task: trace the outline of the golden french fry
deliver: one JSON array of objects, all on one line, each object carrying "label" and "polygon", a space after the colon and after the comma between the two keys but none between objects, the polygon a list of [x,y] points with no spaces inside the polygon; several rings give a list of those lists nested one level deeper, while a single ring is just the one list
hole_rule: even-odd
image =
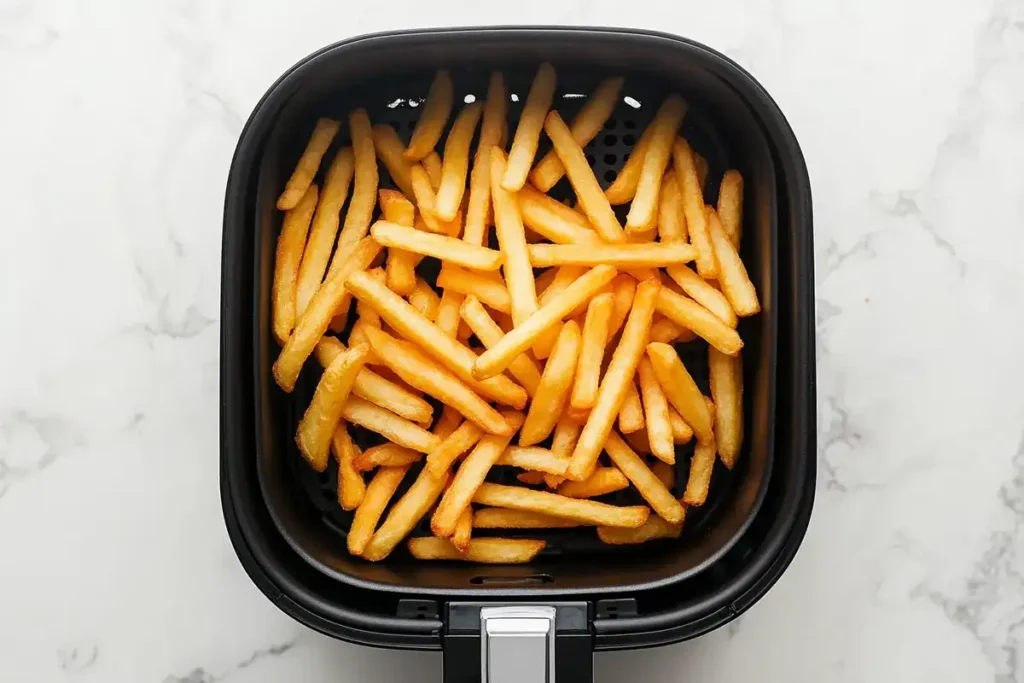
[{"label": "golden french fry", "polygon": [[687,242],[688,235],[679,183],[674,169],[670,169],[666,173],[662,181],[659,200],[657,229],[661,242]]},{"label": "golden french fry", "polygon": [[478,247],[448,236],[419,231],[413,228],[384,221],[377,221],[370,230],[374,239],[383,246],[400,248],[416,253],[437,258],[447,263],[452,263],[476,270],[492,271],[498,269],[503,261],[501,252],[483,247]]},{"label": "golden french fry", "polygon": [[511,298],[503,280],[493,277],[488,274],[478,271],[469,270],[450,265],[442,268],[437,280],[437,285],[447,291],[449,289],[467,296],[473,296],[484,304],[497,311],[507,313],[511,312]]},{"label": "golden french fry", "polygon": [[696,302],[673,292],[667,288],[662,288],[658,302],[658,311],[667,318],[689,329],[720,351],[729,355],[735,355],[742,349],[743,343],[735,329],[730,327],[714,314]]},{"label": "golden french fry", "polygon": [[627,434],[622,434],[623,438],[637,453],[650,454],[650,449],[649,438],[645,428],[638,431]]},{"label": "golden french fry", "polygon": [[636,267],[658,268],[692,261],[697,253],[691,245],[683,243],[634,243],[614,245],[580,244],[568,245],[546,244],[532,244],[528,246],[529,260],[536,267],[571,265],[589,266],[605,264],[623,268]]},{"label": "golden french fry", "polygon": [[562,495],[519,487],[506,486],[490,483],[483,483],[477,490],[472,501],[479,504],[513,509],[534,511],[591,524],[629,528],[635,528],[643,524],[650,515],[650,509],[645,506],[636,506],[620,507],[594,501],[571,498]]},{"label": "golden french fry", "polygon": [[628,488],[629,480],[620,470],[614,467],[598,467],[588,478],[582,481],[566,481],[557,487],[557,494],[573,498],[590,498],[604,495]]},{"label": "golden french fry", "polygon": [[526,485],[541,485],[545,483],[544,476],[554,476],[552,475],[545,475],[540,472],[530,471],[526,471],[517,474],[517,480]]},{"label": "golden french fry", "polygon": [[552,142],[555,152],[565,167],[567,176],[588,219],[600,236],[607,242],[620,243],[625,240],[624,232],[607,199],[603,193],[581,147],[577,144],[568,128],[556,111],[550,111],[545,121],[544,128]]},{"label": "golden french fry", "polygon": [[582,226],[565,218],[552,210],[545,197],[526,185],[518,194],[517,198],[523,223],[539,235],[557,244],[601,244],[602,240],[591,228]]},{"label": "golden french fry", "polygon": [[735,248],[739,248],[742,232],[743,178],[739,171],[730,168],[723,176],[719,189],[717,211],[723,229]]},{"label": "golden french fry", "polygon": [[477,443],[484,435],[484,431],[474,423],[466,421],[445,438],[438,446],[427,455],[426,466],[438,477],[448,470],[453,462]]},{"label": "golden french fry", "polygon": [[[468,323],[473,333],[488,350],[500,341],[504,333],[475,296],[471,295],[464,299],[461,309],[461,314],[464,321]],[[534,360],[528,354],[524,353],[516,357],[508,367],[509,372],[524,388],[531,397],[535,395],[541,380],[541,374]]]},{"label": "golden french fry", "polygon": [[607,527],[597,527],[598,538],[604,543],[611,545],[639,544],[658,539],[679,538],[682,530],[682,523],[672,524],[657,516],[651,516],[644,525],[636,529],[626,529]]},{"label": "golden french fry", "polygon": [[623,404],[630,385],[634,386],[633,379],[647,340],[651,322],[661,286],[659,280],[651,279],[643,282],[638,286],[631,311],[623,330],[619,345],[615,350],[599,389],[597,400],[585,425],[573,454],[566,478],[581,482],[592,473],[603,445]]},{"label": "golden french fry", "polygon": [[[446,538],[452,535],[457,519],[464,509],[469,506],[474,494],[483,482],[485,477],[508,445],[513,435],[503,436],[489,434],[482,437],[470,453],[465,457],[454,478],[451,485],[445,493],[431,520],[431,529],[435,536]],[[507,411],[501,416],[512,426],[513,432],[522,425],[523,417],[520,413]]]},{"label": "golden french fry", "polygon": [[329,272],[334,272],[341,268],[354,246],[367,235],[376,204],[379,179],[377,164],[373,144],[371,123],[364,109],[357,109],[350,113],[349,120],[355,164],[355,180],[344,223],[340,232]]},{"label": "golden french fry", "polygon": [[451,289],[444,289],[439,304],[435,318],[435,322],[442,331],[449,336],[457,339],[460,321],[460,308],[462,303],[465,298],[463,294]]},{"label": "golden french fry", "polygon": [[422,315],[432,321],[436,318],[437,311],[440,304],[440,298],[430,285],[418,277],[413,290],[408,297],[409,304]]},{"label": "golden french fry", "polygon": [[581,336],[579,328],[575,321],[569,321],[563,326],[551,355],[545,367],[521,432],[519,442],[521,446],[529,446],[540,442],[550,434],[563,411],[572,386],[581,344]]},{"label": "golden french fry", "polygon": [[694,150],[693,154],[695,167],[700,188],[703,192],[707,185],[707,177],[709,170],[709,166],[707,160]]},{"label": "golden french fry", "polygon": [[743,408],[743,372],[741,355],[729,356],[722,354],[713,348],[709,348],[708,360],[711,391],[715,406],[714,430],[717,447],[720,457],[727,468],[731,469],[738,458],[744,437]]},{"label": "golden french fry", "polygon": [[526,447],[508,446],[495,464],[516,467],[528,470],[557,475],[561,475],[564,471],[568,461],[560,458],[549,450],[537,447]]},{"label": "golden french fry", "polygon": [[[581,148],[586,146],[599,134],[618,102],[618,94],[624,82],[624,78],[610,78],[603,81],[591,95],[572,121],[570,128],[573,138]],[[564,166],[555,153],[551,150],[534,167],[529,176],[530,182],[542,192],[547,192],[562,178],[565,172]]]},{"label": "golden french fry", "polygon": [[648,434],[651,452],[660,460],[669,464],[675,464],[675,440],[669,413],[667,398],[662,390],[649,359],[642,358],[638,367],[638,374],[645,418],[646,429]]},{"label": "golden french fry", "polygon": [[652,131],[648,143],[643,165],[635,194],[627,217],[626,226],[627,231],[633,232],[645,230],[654,225],[656,219],[661,182],[671,157],[673,143],[687,109],[686,102],[677,95],[670,95],[661,105],[649,127]]},{"label": "golden french fry", "polygon": [[413,131],[410,142],[403,155],[406,160],[417,161],[423,158],[435,148],[441,137],[451,112],[454,96],[454,85],[447,70],[438,70],[428,91],[421,115]]},{"label": "golden french fry", "polygon": [[294,209],[306,194],[318,170],[323,157],[340,128],[340,122],[336,120],[321,118],[317,122],[295,169],[286,184],[285,189],[277,201],[277,209],[284,211]]},{"label": "golden french fry", "polygon": [[356,510],[347,538],[347,548],[350,553],[357,556],[362,554],[372,537],[378,521],[408,470],[408,465],[396,467],[382,467],[375,475],[367,487],[363,501]]},{"label": "golden french fry", "polygon": [[659,343],[652,343],[647,346],[647,353],[658,380],[668,400],[692,429],[700,441],[713,441],[712,420],[713,416],[705,404],[704,397],[674,349],[670,345]]},{"label": "golden french fry", "polygon": [[679,523],[683,520],[684,508],[673,496],[669,490],[620,436],[612,431],[605,445],[605,450],[613,463],[630,481],[657,514],[668,522]]},{"label": "golden french fry", "polygon": [[420,162],[427,174],[433,191],[436,193],[440,185],[443,169],[443,163],[439,154],[435,151],[430,151]]},{"label": "golden french fry", "polygon": [[[510,192],[517,192],[524,186],[535,157],[542,129],[545,123],[545,117],[551,107],[556,85],[556,72],[550,63],[543,63],[539,68],[529,90],[513,139],[508,160],[508,166],[501,178],[501,187]],[[492,197],[494,181],[494,168],[492,164]]]},{"label": "golden french fry", "polygon": [[683,419],[675,409],[670,404],[668,409],[670,422],[672,429],[675,444],[684,444],[689,442],[693,437],[693,429]]},{"label": "golden french fry", "polygon": [[437,214],[441,220],[452,221],[460,207],[465,189],[469,163],[469,147],[482,113],[483,103],[475,102],[463,108],[458,115],[446,139],[440,182],[437,189],[436,204]]},{"label": "golden french fry", "polygon": [[338,462],[338,475],[337,494],[338,502],[342,509],[348,511],[355,509],[359,506],[365,495],[366,486],[361,473],[354,467],[354,461],[359,455],[359,449],[352,441],[344,421],[340,421],[332,437],[332,449]]},{"label": "golden french fry", "polygon": [[[568,464],[582,428],[582,422],[574,420],[568,414],[564,414],[555,425],[551,449],[552,454]],[[544,474],[544,480],[548,487],[554,489],[564,481],[564,476],[549,474]]]},{"label": "golden french fry", "polygon": [[648,147],[654,131],[653,126],[648,125],[635,144],[628,158],[612,184],[605,192],[606,197],[611,205],[620,205],[631,201],[634,197],[637,189]]},{"label": "golden french fry", "polygon": [[[579,266],[564,266],[553,270],[557,271],[551,283],[544,291],[544,295],[540,297],[538,302],[540,306],[544,306],[566,289],[586,272],[586,268]],[[549,356],[562,326],[556,324],[540,336],[533,346],[533,355],[539,360],[545,359]],[[564,317],[574,317],[579,310],[575,309]],[[581,304],[584,311],[588,302],[584,300]]]},{"label": "golden french fry", "polygon": [[[360,302],[357,302],[356,311],[358,319],[357,322],[367,326],[374,327],[378,329],[381,327],[379,315],[371,308]],[[386,274],[384,270],[380,268],[374,268],[366,272],[376,281],[381,284],[386,284]],[[355,344],[353,343],[350,337],[350,344]]]},{"label": "golden french fry", "polygon": [[700,506],[706,501],[715,460],[716,456],[716,447],[713,440],[707,443],[698,441],[691,460],[689,475],[683,498],[683,502],[687,505]]},{"label": "golden french fry", "polygon": [[423,454],[393,443],[386,443],[368,449],[356,457],[353,464],[358,471],[363,472],[369,471],[378,467],[405,467],[419,461],[423,458]]},{"label": "golden french fry", "polygon": [[350,396],[349,400],[345,403],[342,415],[348,422],[359,425],[384,436],[394,443],[420,452],[428,453],[440,444],[440,439],[416,424],[374,404],[354,396]]},{"label": "golden french fry", "polygon": [[410,169],[410,178],[414,194],[414,198],[426,231],[439,234],[447,234],[448,230],[447,225],[436,215],[436,198],[429,175],[422,164],[414,164]]},{"label": "golden french fry", "polygon": [[747,271],[734,246],[720,224],[717,214],[710,206],[707,215],[708,227],[719,268],[718,279],[723,292],[732,308],[738,316],[744,317],[756,314],[761,310],[756,290],[748,275]]},{"label": "golden french fry", "polygon": [[449,560],[491,564],[519,564],[528,563],[538,555],[546,545],[545,541],[539,540],[492,538],[469,539],[464,552],[446,539],[431,537],[421,537],[408,539],[408,547],[414,558],[422,560]]},{"label": "golden french fry", "polygon": [[455,530],[450,540],[452,545],[462,553],[467,550],[472,537],[473,520],[474,516],[471,506],[465,509],[458,519]]},{"label": "golden french fry", "polygon": [[626,392],[620,409],[618,415],[618,422],[619,430],[624,434],[628,434],[633,433],[645,428],[645,421],[641,398],[634,382],[629,382],[626,387]]},{"label": "golden french fry", "polygon": [[472,369],[474,377],[492,377],[505,370],[514,359],[529,348],[542,335],[557,324],[575,308],[591,298],[594,294],[612,280],[617,273],[613,267],[601,265],[594,268],[579,278],[571,285],[542,306],[528,319],[508,333],[496,344],[477,359]]},{"label": "golden french fry", "polygon": [[[474,511],[474,527],[481,529],[521,529],[554,528],[569,528],[583,526],[579,521],[523,510],[516,510],[501,508],[482,508]],[[538,474],[528,472],[522,474]]]},{"label": "golden french fry", "polygon": [[627,274],[620,274],[612,281],[613,309],[609,324],[608,339],[612,339],[619,331],[625,322],[632,307],[637,285],[637,280]]},{"label": "golden french fry", "polygon": [[502,139],[502,131],[506,125],[508,100],[501,73],[496,72],[491,74],[484,109],[481,130],[475,155],[469,185],[469,199],[463,235],[463,240],[478,247],[487,244],[486,234],[489,222],[488,217],[491,209],[490,160],[489,149],[495,145],[504,146]]},{"label": "golden french fry", "polygon": [[678,265],[668,267],[665,271],[679,286],[685,294],[710,311],[730,327],[736,328],[737,323],[737,316],[725,295],[685,265]]},{"label": "golden french fry", "polygon": [[353,348],[337,357],[325,370],[319,382],[312,398],[298,426],[296,442],[301,453],[313,469],[322,472],[326,469],[332,435],[341,417],[343,407],[348,399],[357,375],[363,368],[369,355],[369,349],[366,345]]},{"label": "golden french fry", "polygon": [[[444,406],[432,431],[439,439],[446,440],[464,422],[463,418],[459,413],[449,406]],[[439,475],[448,468],[441,468],[435,473]]]},{"label": "golden french fry", "polygon": [[694,164],[694,155],[688,143],[683,138],[677,138],[673,147],[674,165],[682,199],[684,213],[690,240],[697,253],[696,262],[698,272],[705,279],[717,278],[718,270],[717,263],[708,231],[704,207],[703,195]]},{"label": "golden french fry", "polygon": [[671,490],[675,486],[676,476],[675,466],[659,460],[654,462],[650,466],[651,470],[666,488]]},{"label": "golden french fry", "polygon": [[[365,331],[367,327],[372,327],[364,319],[357,319],[350,332],[348,341],[350,345],[355,346],[362,344],[369,344]],[[380,359],[371,350],[370,363],[375,365],[380,363]]]},{"label": "golden french fry", "polygon": [[388,556],[425,515],[440,495],[449,479],[449,475],[446,471],[442,476],[436,476],[427,468],[423,468],[414,483],[392,508],[383,524],[377,529],[363,553],[364,558],[371,561],[379,561]]},{"label": "golden french fry", "polygon": [[288,340],[296,323],[296,291],[301,259],[305,248],[307,232],[317,204],[318,191],[316,184],[309,184],[304,194],[295,206],[287,211],[282,221],[282,226],[277,242],[274,277],[272,287],[272,315],[274,335],[280,345],[284,345]]},{"label": "golden french fry", "polygon": [[[397,248],[390,248],[388,252],[386,264],[387,283],[389,288],[401,296],[408,296],[415,289],[416,280],[415,267],[421,257],[416,254]],[[383,218],[390,222],[409,227],[413,227],[415,223],[415,207],[407,198],[398,191],[386,189],[381,189],[378,194]]]},{"label": "golden french fry", "polygon": [[499,181],[505,174],[506,165],[503,152],[498,148],[493,146],[490,150],[492,203],[494,210],[495,228],[504,264],[504,276],[507,284],[511,302],[511,312],[514,323],[519,324],[537,310],[537,300],[532,266],[529,258],[523,225],[516,196],[504,189]]},{"label": "golden french fry", "polygon": [[429,357],[415,346],[395,339],[382,331],[368,327],[366,333],[371,346],[379,358],[406,383],[456,409],[469,420],[491,433],[511,436],[510,427],[496,410],[492,408],[468,386],[440,363]]},{"label": "golden french fry", "polygon": [[693,332],[664,317],[659,314],[652,325],[650,336],[650,341],[655,342],[671,343],[691,341],[695,338]]},{"label": "golden french fry", "polygon": [[412,199],[414,195],[410,174],[410,169],[414,162],[410,162],[404,159],[404,146],[394,128],[385,124],[375,124],[372,129],[372,136],[375,152],[378,158],[384,165],[394,183],[407,198]]},{"label": "golden french fry", "polygon": [[569,405],[574,410],[590,410],[596,401],[599,385],[601,366],[608,338],[608,330],[614,301],[612,293],[605,293],[592,298],[587,309],[582,335],[581,348]]}]

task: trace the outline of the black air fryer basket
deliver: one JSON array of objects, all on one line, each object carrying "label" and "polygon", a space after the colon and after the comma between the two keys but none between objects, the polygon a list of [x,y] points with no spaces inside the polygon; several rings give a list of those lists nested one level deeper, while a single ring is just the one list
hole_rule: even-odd
[{"label": "black air fryer basket", "polygon": [[[232,541],[249,575],[277,605],[303,623],[335,637],[376,646],[444,650],[445,680],[590,681],[592,650],[641,647],[680,641],[725,624],[756,601],[786,569],[804,534],[812,507],[815,466],[813,292],[810,186],[800,149],[780,110],[753,78],[719,53],[673,36],[624,30],[550,28],[427,30],[368,36],[333,45],[303,60],[274,84],[255,109],[242,134],[230,171],[225,208],[222,279],[221,458],[223,509]],[[500,69],[512,94],[511,131],[538,63],[552,61],[558,73],[557,108],[568,118],[603,77],[625,75],[624,97],[607,126],[585,150],[604,186],[611,182],[663,97],[677,91],[690,103],[682,133],[709,162],[709,189],[727,168],[738,168],[745,178],[743,256],[761,297],[763,314],[744,321],[747,443],[735,470],[716,469],[707,505],[690,511],[680,540],[617,548],[596,544],[592,528],[548,531],[546,551],[530,565],[514,567],[421,563],[399,552],[377,565],[348,556],[344,536],[351,518],[337,507],[334,466],[323,475],[308,469],[295,449],[292,436],[316,381],[317,368],[307,368],[292,396],[274,386],[269,370],[278,350],[270,332],[269,305],[273,251],[281,220],[273,205],[318,116],[342,117],[354,107],[366,107],[372,121],[392,123],[406,139],[436,68],[450,69],[458,98],[484,95],[489,72]],[[680,346],[688,365],[701,363],[706,353],[702,344]],[[688,453],[681,454],[679,479],[685,483]],[[381,168],[382,187],[390,182]]]}]

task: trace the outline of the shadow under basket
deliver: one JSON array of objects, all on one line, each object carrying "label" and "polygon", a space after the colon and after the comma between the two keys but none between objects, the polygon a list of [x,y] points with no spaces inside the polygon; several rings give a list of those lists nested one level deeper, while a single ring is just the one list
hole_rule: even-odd
[{"label": "shadow under basket", "polygon": [[[673,36],[612,29],[506,28],[422,31],[361,37],[329,47],[298,63],[267,92],[248,121],[232,162],[225,207],[222,302],[222,495],[231,538],[250,575],[278,605],[303,622],[340,638],[389,647],[441,647],[460,666],[446,671],[446,680],[476,680],[501,667],[499,643],[555,648],[546,670],[564,680],[589,680],[589,652],[596,647],[636,647],[681,639],[720,625],[740,612],[741,596],[759,596],[781,573],[801,541],[814,496],[814,348],[810,189],[800,149],[777,106],[747,73],[718,53]],[[545,551],[528,566],[490,566],[415,561],[402,547],[380,564],[348,556],[344,538],[352,517],[336,504],[336,466],[321,474],[309,469],[295,448],[293,435],[319,377],[321,368],[311,358],[291,395],[275,386],[270,369],[279,349],[271,334],[269,296],[280,215],[273,206],[318,116],[344,118],[349,110],[363,106],[374,123],[391,123],[407,141],[436,68],[448,68],[455,83],[456,104],[484,98],[489,72],[500,69],[510,93],[509,129],[512,133],[539,62],[551,61],[559,75],[555,106],[568,121],[601,80],[614,75],[626,77],[620,103],[603,131],[584,149],[601,184],[609,186],[663,98],[675,92],[690,105],[681,132],[709,163],[704,200],[713,204],[723,171],[735,167],[745,176],[742,255],[762,302],[762,314],[743,321],[746,439],[738,464],[730,471],[717,464],[706,505],[689,510],[681,539],[620,548],[600,544],[592,527],[510,533],[547,540]],[[699,340],[676,347],[707,395],[706,344]],[[499,625],[527,623],[550,624],[549,639],[531,640],[500,632]],[[692,444],[677,450],[677,480],[685,486]],[[602,498],[617,505],[639,502],[634,491]],[[514,484],[515,472],[496,467],[489,479]],[[357,429],[352,435],[364,447],[377,443],[375,435]],[[572,197],[565,178],[551,191],[555,197]],[[348,141],[345,125],[327,156]],[[510,605],[527,614],[487,612]],[[381,165],[381,187],[394,187]],[[586,652],[587,665],[566,664]],[[539,155],[550,147],[543,135]],[[424,522],[413,535],[428,533]],[[420,272],[430,282],[436,272]]]}]

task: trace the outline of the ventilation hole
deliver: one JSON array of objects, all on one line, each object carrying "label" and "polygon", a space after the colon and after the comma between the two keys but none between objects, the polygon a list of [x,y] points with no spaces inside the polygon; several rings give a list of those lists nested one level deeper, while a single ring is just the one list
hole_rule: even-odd
[{"label": "ventilation hole", "polygon": [[617,160],[617,156],[609,153],[604,155],[604,163],[610,165],[614,165]]},{"label": "ventilation hole", "polygon": [[510,93],[510,98],[512,102],[519,102],[519,98],[517,94],[515,93]]},{"label": "ventilation hole", "polygon": [[464,103],[469,104],[473,103],[477,100],[476,99],[475,95],[471,94],[467,94],[464,98]]},{"label": "ventilation hole", "polygon": [[594,166],[595,162],[595,160],[594,156],[590,154],[586,154],[586,159],[588,163],[590,166]]},{"label": "ventilation hole", "polygon": [[605,125],[605,130],[614,130],[618,123],[616,119],[609,119]]},{"label": "ventilation hole", "polygon": [[623,136],[623,143],[630,146],[634,145],[636,140],[634,135],[628,134]]},{"label": "ventilation hole", "polygon": [[604,137],[604,143],[610,146],[615,145],[618,141],[617,136],[613,134],[609,134]]},{"label": "ventilation hole", "polygon": [[627,119],[624,123],[625,128],[629,129],[631,130],[636,128],[636,123],[632,120]]},{"label": "ventilation hole", "polygon": [[612,169],[608,169],[610,170],[606,170],[603,176],[605,181],[609,183],[614,182],[617,176],[617,172]]}]

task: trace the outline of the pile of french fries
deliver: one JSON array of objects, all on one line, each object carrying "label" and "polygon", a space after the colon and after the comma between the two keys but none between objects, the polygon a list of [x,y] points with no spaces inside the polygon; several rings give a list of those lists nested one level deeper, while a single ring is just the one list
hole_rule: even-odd
[{"label": "pile of french fries", "polygon": [[[676,94],[665,98],[612,184],[603,191],[582,150],[603,128],[619,101],[623,78],[602,82],[568,126],[554,108],[556,73],[549,63],[538,69],[509,142],[507,93],[501,73],[491,74],[486,98],[463,106],[452,119],[455,87],[447,71],[437,72],[407,146],[391,126],[372,123],[362,108],[347,115],[351,143],[335,153],[318,186],[314,181],[343,122],[321,118],[276,205],[284,214],[277,246],[272,301],[273,332],[283,348],[272,369],[278,385],[290,393],[307,359],[314,355],[324,370],[296,434],[297,447],[313,469],[325,471],[332,451],[338,462],[338,501],[343,509],[356,511],[346,542],[350,553],[374,562],[386,558],[428,514],[433,536],[407,540],[414,558],[498,563],[527,563],[545,548],[542,540],[477,536],[477,530],[542,529],[592,526],[605,544],[629,544],[679,536],[688,507],[704,504],[716,459],[733,468],[743,441],[742,341],[736,329],[739,318],[759,313],[758,296],[738,253],[742,228],[743,177],[732,169],[720,181],[717,206],[704,205],[707,165],[679,134],[688,104]],[[705,397],[673,346],[699,337],[707,341],[711,397]],[[697,437],[682,498],[673,495],[677,446]],[[617,506],[592,499],[633,486],[647,505]],[[351,425],[383,435],[384,443],[361,452],[350,434]],[[520,468],[518,487],[487,480],[494,466]],[[565,176],[577,199],[573,207],[547,194]],[[439,260],[440,273],[433,286],[416,274],[422,259]],[[380,162],[397,189],[380,189]],[[551,141],[551,152],[537,159],[542,134]],[[391,501],[405,478],[414,479],[399,500]],[[629,204],[623,225],[612,207]],[[345,342],[328,333],[351,329]],[[492,225],[498,248],[489,247]],[[426,396],[442,404],[437,414]]]}]

